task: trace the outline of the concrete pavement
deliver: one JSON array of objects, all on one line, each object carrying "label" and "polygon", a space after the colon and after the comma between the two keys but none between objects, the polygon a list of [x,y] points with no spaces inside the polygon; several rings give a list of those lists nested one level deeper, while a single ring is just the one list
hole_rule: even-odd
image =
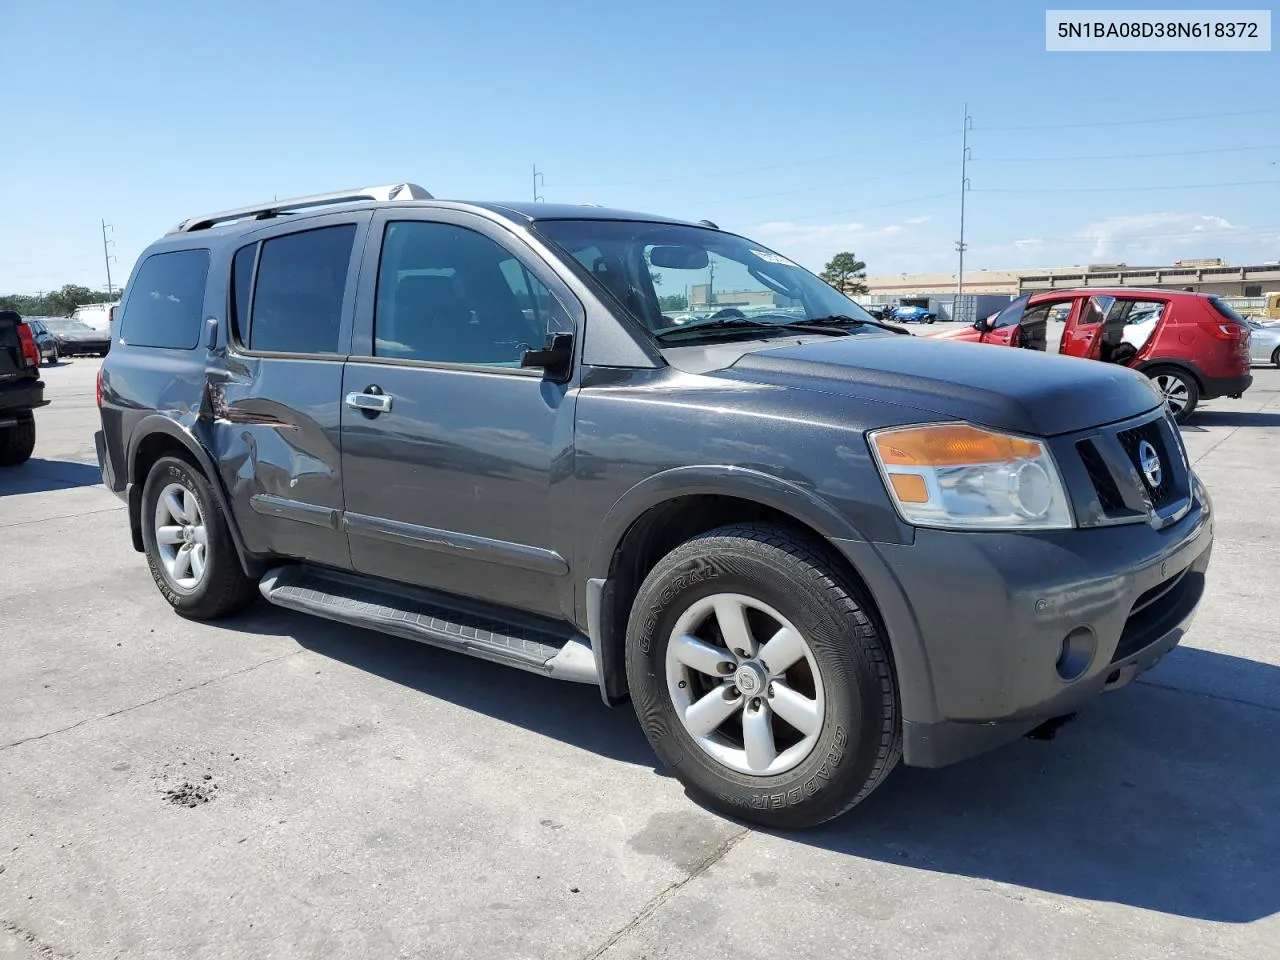
[{"label": "concrete pavement", "polygon": [[901,770],[853,814],[814,832],[778,835],[745,828],[696,807],[656,765],[629,709],[606,710],[593,691],[261,605],[231,622],[198,625],[172,615],[130,544],[122,504],[98,485],[92,446],[94,360],[74,360],[46,372],[53,405],[39,412],[36,459],[0,480],[0,958],[446,957],[451,958],[869,957],[1280,958],[1280,621],[1275,616],[1280,540],[1280,371],[1263,368],[1243,401],[1212,401],[1184,432],[1196,467],[1216,498],[1218,538],[1207,597],[1186,645],[1138,682],[1104,698],[1049,742],[1028,741],[944,771]]}]

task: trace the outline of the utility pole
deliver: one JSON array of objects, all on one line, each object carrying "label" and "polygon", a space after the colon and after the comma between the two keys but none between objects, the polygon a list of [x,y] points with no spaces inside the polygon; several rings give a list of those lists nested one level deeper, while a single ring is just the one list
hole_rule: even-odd
[{"label": "utility pole", "polygon": [[544,187],[545,183],[545,177],[539,172],[535,162],[533,165],[533,198],[534,202],[545,202],[545,198],[539,192],[540,182]]},{"label": "utility pole", "polygon": [[103,243],[107,280],[107,291],[109,296],[114,296],[114,289],[111,276],[111,262],[116,259],[109,251],[109,245],[115,242],[108,239],[108,230],[113,231],[113,226],[106,224],[103,219],[101,222],[102,228]]},{"label": "utility pole", "polygon": [[963,294],[963,276],[964,254],[966,247],[964,236],[965,214],[965,195],[971,186],[967,174],[967,163],[970,158],[970,149],[967,144],[967,135],[972,125],[972,119],[967,112],[967,102],[964,107],[964,116],[962,124],[962,151],[959,238],[955,246],[959,256],[957,277],[956,300],[952,313],[955,320],[960,309],[960,301]]}]

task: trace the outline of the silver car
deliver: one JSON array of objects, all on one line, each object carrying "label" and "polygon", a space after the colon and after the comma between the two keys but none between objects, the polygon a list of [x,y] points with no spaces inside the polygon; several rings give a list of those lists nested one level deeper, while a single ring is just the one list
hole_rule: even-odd
[{"label": "silver car", "polygon": [[1255,364],[1270,364],[1280,367],[1280,322],[1263,323],[1249,318],[1248,323],[1250,330],[1250,352],[1251,362]]}]

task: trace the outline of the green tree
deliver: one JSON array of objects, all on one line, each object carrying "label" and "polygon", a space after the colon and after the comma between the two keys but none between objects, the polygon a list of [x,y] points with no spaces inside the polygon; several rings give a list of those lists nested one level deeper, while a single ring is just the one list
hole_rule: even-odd
[{"label": "green tree", "polygon": [[825,281],[836,289],[848,295],[866,293],[869,289],[862,281],[866,276],[866,263],[860,260],[851,252],[842,252],[835,255],[826,265],[820,276]]},{"label": "green tree", "polygon": [[82,285],[68,284],[59,289],[36,296],[19,294],[0,295],[0,310],[13,310],[24,316],[70,316],[77,306],[96,303],[111,303],[119,299],[119,291],[112,295],[102,291],[94,291]]},{"label": "green tree", "polygon": [[687,297],[682,294],[673,294],[659,297],[659,301],[660,307],[663,312],[674,311],[683,311],[688,309],[688,304]]}]

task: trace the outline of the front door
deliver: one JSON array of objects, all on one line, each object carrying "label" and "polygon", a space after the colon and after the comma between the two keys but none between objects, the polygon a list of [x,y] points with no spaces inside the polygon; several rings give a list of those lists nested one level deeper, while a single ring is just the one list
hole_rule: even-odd
[{"label": "front door", "polygon": [[377,279],[362,286],[357,311],[357,334],[344,372],[342,434],[345,515],[353,566],[361,572],[560,617],[573,613],[573,594],[566,558],[572,555],[571,499],[574,389],[519,365],[523,352],[543,345],[550,331],[573,332],[581,307],[546,264],[505,230],[475,215],[436,210],[383,212],[375,217],[361,275]]}]

